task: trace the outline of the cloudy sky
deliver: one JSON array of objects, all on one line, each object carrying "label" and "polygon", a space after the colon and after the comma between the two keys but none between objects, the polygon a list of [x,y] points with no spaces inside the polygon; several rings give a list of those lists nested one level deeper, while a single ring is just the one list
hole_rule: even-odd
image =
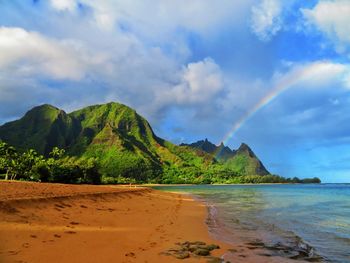
[{"label": "cloudy sky", "polygon": [[217,144],[222,141],[236,149],[242,141],[248,143],[272,173],[288,176],[310,177],[317,176],[326,182],[350,182],[350,0],[219,0],[144,0],[140,1],[116,0],[0,0],[0,124],[22,116],[28,109],[39,104],[50,103],[69,112],[87,105],[112,101],[122,102],[134,108],[149,120],[158,135],[176,143],[193,141],[206,138]]}]

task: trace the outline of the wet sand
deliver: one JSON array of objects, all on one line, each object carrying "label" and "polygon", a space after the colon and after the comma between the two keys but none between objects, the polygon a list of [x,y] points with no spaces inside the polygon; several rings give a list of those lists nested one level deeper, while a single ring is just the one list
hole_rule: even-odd
[{"label": "wet sand", "polygon": [[242,244],[227,244],[214,239],[209,233],[206,223],[207,215],[207,210],[203,203],[195,201],[189,196],[159,191],[141,187],[92,186],[0,181],[0,262],[105,262],[207,262],[212,258],[192,256],[183,260],[177,259],[164,253],[175,247],[178,242],[182,243],[188,241],[200,241],[210,244],[217,244],[221,248],[212,251],[212,255],[216,257],[226,255],[225,259],[234,262],[287,262],[287,260],[279,257],[270,257],[261,255],[264,251],[257,249],[253,250]]}]

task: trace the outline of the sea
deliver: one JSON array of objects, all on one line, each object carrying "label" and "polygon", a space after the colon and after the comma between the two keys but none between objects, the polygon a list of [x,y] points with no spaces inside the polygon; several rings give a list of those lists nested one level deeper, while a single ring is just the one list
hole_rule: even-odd
[{"label": "sea", "polygon": [[279,255],[298,260],[345,263],[350,262],[350,184],[272,184],[270,185],[219,185],[161,186],[155,188],[161,190],[190,194],[197,199],[206,203],[209,212],[207,221],[210,233],[225,242],[237,242],[237,238],[244,243],[267,249]]}]

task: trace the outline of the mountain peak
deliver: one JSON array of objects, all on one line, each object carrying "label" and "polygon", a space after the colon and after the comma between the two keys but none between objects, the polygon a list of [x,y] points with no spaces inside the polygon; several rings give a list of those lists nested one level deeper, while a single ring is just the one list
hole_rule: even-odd
[{"label": "mountain peak", "polygon": [[205,140],[200,140],[196,142],[191,144],[187,144],[187,145],[201,150],[208,153],[214,153],[216,149],[216,148],[215,144],[211,143],[206,137]]},{"label": "mountain peak", "polygon": [[109,109],[115,109],[126,108],[132,111],[136,111],[135,110],[128,106],[124,104],[116,102],[111,101],[111,102],[95,105],[101,107],[105,107]]},{"label": "mountain peak", "polygon": [[58,112],[61,110],[56,107],[49,104],[41,104],[43,105],[36,106],[31,109],[27,112],[27,114],[30,113],[36,112],[34,113],[42,112],[51,111]]},{"label": "mountain peak", "polygon": [[33,108],[40,108],[53,109],[58,110],[60,109],[50,104],[46,103],[35,107]]},{"label": "mountain peak", "polygon": [[245,143],[241,143],[240,147],[238,148],[237,153],[245,153],[249,155],[251,157],[256,157],[256,156],[249,146]]},{"label": "mountain peak", "polygon": [[222,142],[217,146],[205,139],[191,144],[186,145],[194,148],[199,149],[208,153],[212,155],[218,160],[224,163],[228,167],[234,170],[240,174],[251,175],[265,175],[269,173],[264,166],[251,149],[246,143],[242,143],[238,149],[239,150],[232,150],[228,147]]},{"label": "mountain peak", "polygon": [[46,154],[51,150],[52,146],[61,146],[66,144],[62,138],[62,133],[60,127],[65,125],[67,120],[67,116],[65,112],[49,104],[42,104],[44,105],[37,106],[28,111],[21,119],[7,123],[6,123],[0,127],[0,138],[21,150],[32,148],[36,149],[39,153]]},{"label": "mountain peak", "polygon": [[240,147],[237,149],[240,151],[251,151],[251,148],[245,143],[241,143]]},{"label": "mountain peak", "polygon": [[189,146],[203,151],[207,153],[211,154],[216,157],[215,158],[219,160],[223,159],[225,160],[232,157],[234,155],[234,151],[233,151],[228,147],[223,144],[223,142],[218,146],[209,141],[206,137],[205,140],[200,140],[194,143],[190,144],[180,144],[182,145]]},{"label": "mountain peak", "polygon": [[54,121],[61,112],[65,113],[61,110],[49,104],[42,104],[42,105],[34,107],[25,114],[23,118],[27,121],[31,122],[35,122],[50,121],[50,122]]}]

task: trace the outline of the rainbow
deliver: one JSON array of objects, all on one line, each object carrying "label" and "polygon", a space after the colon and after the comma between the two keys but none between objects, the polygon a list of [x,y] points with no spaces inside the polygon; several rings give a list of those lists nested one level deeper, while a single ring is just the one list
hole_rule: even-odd
[{"label": "rainbow", "polygon": [[300,67],[290,72],[290,73],[279,79],[269,93],[261,99],[250,109],[246,112],[235,122],[230,130],[225,135],[221,141],[226,145],[228,142],[238,130],[258,112],[267,105],[284,92],[302,81],[306,81],[314,78],[321,77],[325,73],[332,69],[332,64],[325,62],[317,62],[306,66]]}]

